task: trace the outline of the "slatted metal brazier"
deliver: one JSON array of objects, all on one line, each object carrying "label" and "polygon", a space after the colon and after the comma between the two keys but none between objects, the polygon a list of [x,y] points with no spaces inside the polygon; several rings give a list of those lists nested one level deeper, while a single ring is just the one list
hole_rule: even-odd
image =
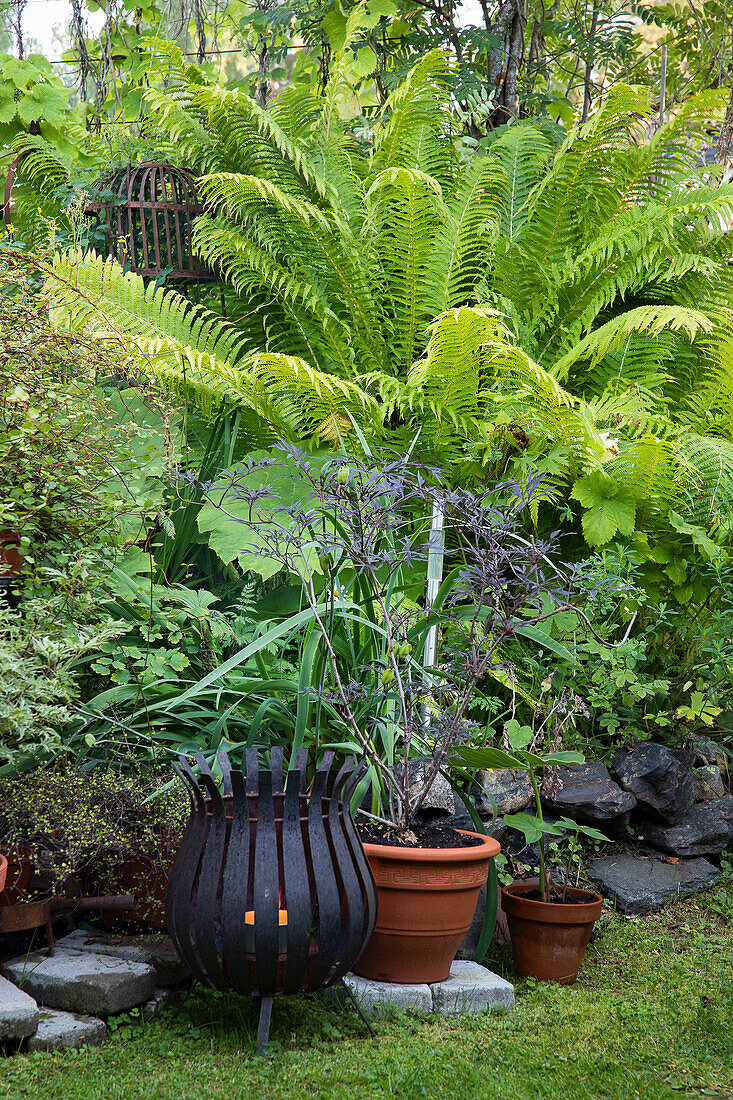
[{"label": "slatted metal brazier", "polygon": [[309,992],[339,983],[358,959],[372,934],[376,918],[376,892],[373,877],[351,815],[350,801],[360,773],[347,761],[328,788],[334,753],[326,753],[309,786],[306,777],[307,752],[295,752],[289,770],[283,771],[283,749],[272,749],[270,769],[261,769],[256,748],[246,752],[244,772],[232,768],[226,753],[218,756],[222,774],[221,789],[202,755],[197,755],[198,776],[183,757],[176,770],[189,787],[191,814],[168,884],[166,903],[167,927],[179,951],[195,976],[210,988],[257,997],[260,1001],[258,1052],[265,1051],[274,996]]}]

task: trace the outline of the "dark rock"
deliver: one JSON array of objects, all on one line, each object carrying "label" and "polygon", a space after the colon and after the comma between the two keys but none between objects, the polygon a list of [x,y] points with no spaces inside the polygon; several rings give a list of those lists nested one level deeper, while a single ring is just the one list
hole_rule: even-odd
[{"label": "dark rock", "polygon": [[634,795],[624,790],[612,779],[608,770],[600,761],[588,761],[584,763],[558,767],[554,774],[555,787],[552,796],[543,799],[544,804],[558,816],[566,815],[581,821],[604,822],[629,812],[637,805]]},{"label": "dark rock", "polygon": [[693,784],[695,803],[702,803],[726,797],[726,788],[719,768],[713,764],[693,769]]},{"label": "dark rock", "polygon": [[654,743],[635,742],[632,748],[618,750],[614,757],[614,768],[623,788],[634,795],[640,808],[655,818],[673,824],[680,821],[692,804],[694,799],[692,769],[686,765],[666,746]]},{"label": "dark rock", "polygon": [[726,770],[727,760],[726,755],[722,747],[715,742],[707,738],[697,737],[693,739],[694,762],[701,765],[715,765],[722,771]]},{"label": "dark rock", "polygon": [[533,790],[528,773],[521,769],[494,769],[480,772],[479,777],[479,789],[476,793],[475,800],[477,810],[483,816],[499,815],[523,811],[533,801]]},{"label": "dark rock", "polygon": [[655,847],[682,857],[686,857],[718,853],[724,851],[733,839],[733,797],[729,796],[693,806],[678,824],[666,826],[647,821],[642,827],[644,840]]},{"label": "dark rock", "polygon": [[[519,862],[531,868],[538,868],[540,861],[539,847],[537,842],[528,843],[524,834],[519,830],[509,827],[502,840],[502,848],[515,862]],[[551,819],[545,816],[545,821],[549,823]]]},{"label": "dark rock", "polygon": [[719,870],[702,857],[673,863],[654,857],[629,854],[619,856],[595,859],[587,866],[587,877],[599,887],[601,893],[614,902],[620,911],[631,914],[642,914],[660,909],[669,902],[680,899],[710,888],[716,883],[720,875]]}]

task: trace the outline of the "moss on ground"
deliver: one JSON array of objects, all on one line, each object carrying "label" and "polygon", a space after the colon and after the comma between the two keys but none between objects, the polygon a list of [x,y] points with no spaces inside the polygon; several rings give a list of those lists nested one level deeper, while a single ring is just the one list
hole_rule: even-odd
[{"label": "moss on ground", "polygon": [[[686,1097],[733,1098],[733,885],[729,883],[714,892],[670,907],[662,914],[632,919],[605,914],[576,986],[568,988],[518,981],[516,1011],[506,1015],[488,1014],[456,1020],[428,1020],[402,1015],[378,1022],[377,1041],[370,1041],[352,1012],[337,1010],[315,998],[276,1001],[269,1061],[254,1057],[255,1017],[248,1002],[195,989],[178,1008],[147,1024],[119,1019],[110,1042],[100,1050],[7,1058],[0,1069],[0,1097],[12,1100],[203,1100],[352,1098],[362,1100],[539,1100],[667,1099]],[[512,979],[509,949],[495,949],[487,963]]]}]

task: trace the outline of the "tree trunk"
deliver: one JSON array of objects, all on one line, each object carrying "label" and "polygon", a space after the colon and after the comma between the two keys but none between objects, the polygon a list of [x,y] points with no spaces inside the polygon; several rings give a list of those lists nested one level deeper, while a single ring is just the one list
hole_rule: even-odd
[{"label": "tree trunk", "polygon": [[263,109],[266,107],[269,93],[269,82],[268,78],[269,58],[267,40],[263,35],[259,35],[257,42],[258,70],[258,80],[255,98],[257,105]]},{"label": "tree trunk", "polygon": [[526,18],[526,0],[501,0],[500,7],[489,29],[499,40],[496,46],[490,50],[487,67],[488,90],[495,93],[494,108],[488,121],[489,130],[501,125],[519,114],[519,73],[524,57]]},{"label": "tree trunk", "polygon": [[720,133],[715,156],[715,161],[725,166],[729,165],[733,156],[733,82],[732,80],[730,98],[725,117]]},{"label": "tree trunk", "polygon": [[589,52],[585,67],[584,76],[584,97],[581,121],[584,123],[587,121],[592,99],[592,73],[594,52],[593,48],[595,35],[597,27],[600,0],[593,0],[593,8],[591,20],[588,44],[588,48]]}]

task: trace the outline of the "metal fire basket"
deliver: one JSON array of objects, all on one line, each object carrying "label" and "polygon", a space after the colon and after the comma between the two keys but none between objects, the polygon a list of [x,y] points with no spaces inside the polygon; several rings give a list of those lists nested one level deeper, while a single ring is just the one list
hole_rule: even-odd
[{"label": "metal fire basket", "polygon": [[197,755],[198,776],[183,757],[175,770],[188,785],[191,802],[190,818],[168,882],[166,909],[168,929],[183,959],[201,982],[216,990],[252,996],[260,1001],[258,1052],[263,1053],[268,1042],[273,996],[309,992],[339,984],[351,995],[342,977],[357,961],[371,937],[376,918],[376,890],[372,873],[351,815],[350,801],[360,774],[351,760],[343,765],[329,791],[328,781],[335,754],[326,753],[309,786],[306,777],[307,751],[297,751],[284,775],[282,749],[272,749],[270,770],[261,769],[256,748],[246,750],[245,772],[233,769],[226,753],[217,754],[223,778],[221,791],[202,755]]}]

